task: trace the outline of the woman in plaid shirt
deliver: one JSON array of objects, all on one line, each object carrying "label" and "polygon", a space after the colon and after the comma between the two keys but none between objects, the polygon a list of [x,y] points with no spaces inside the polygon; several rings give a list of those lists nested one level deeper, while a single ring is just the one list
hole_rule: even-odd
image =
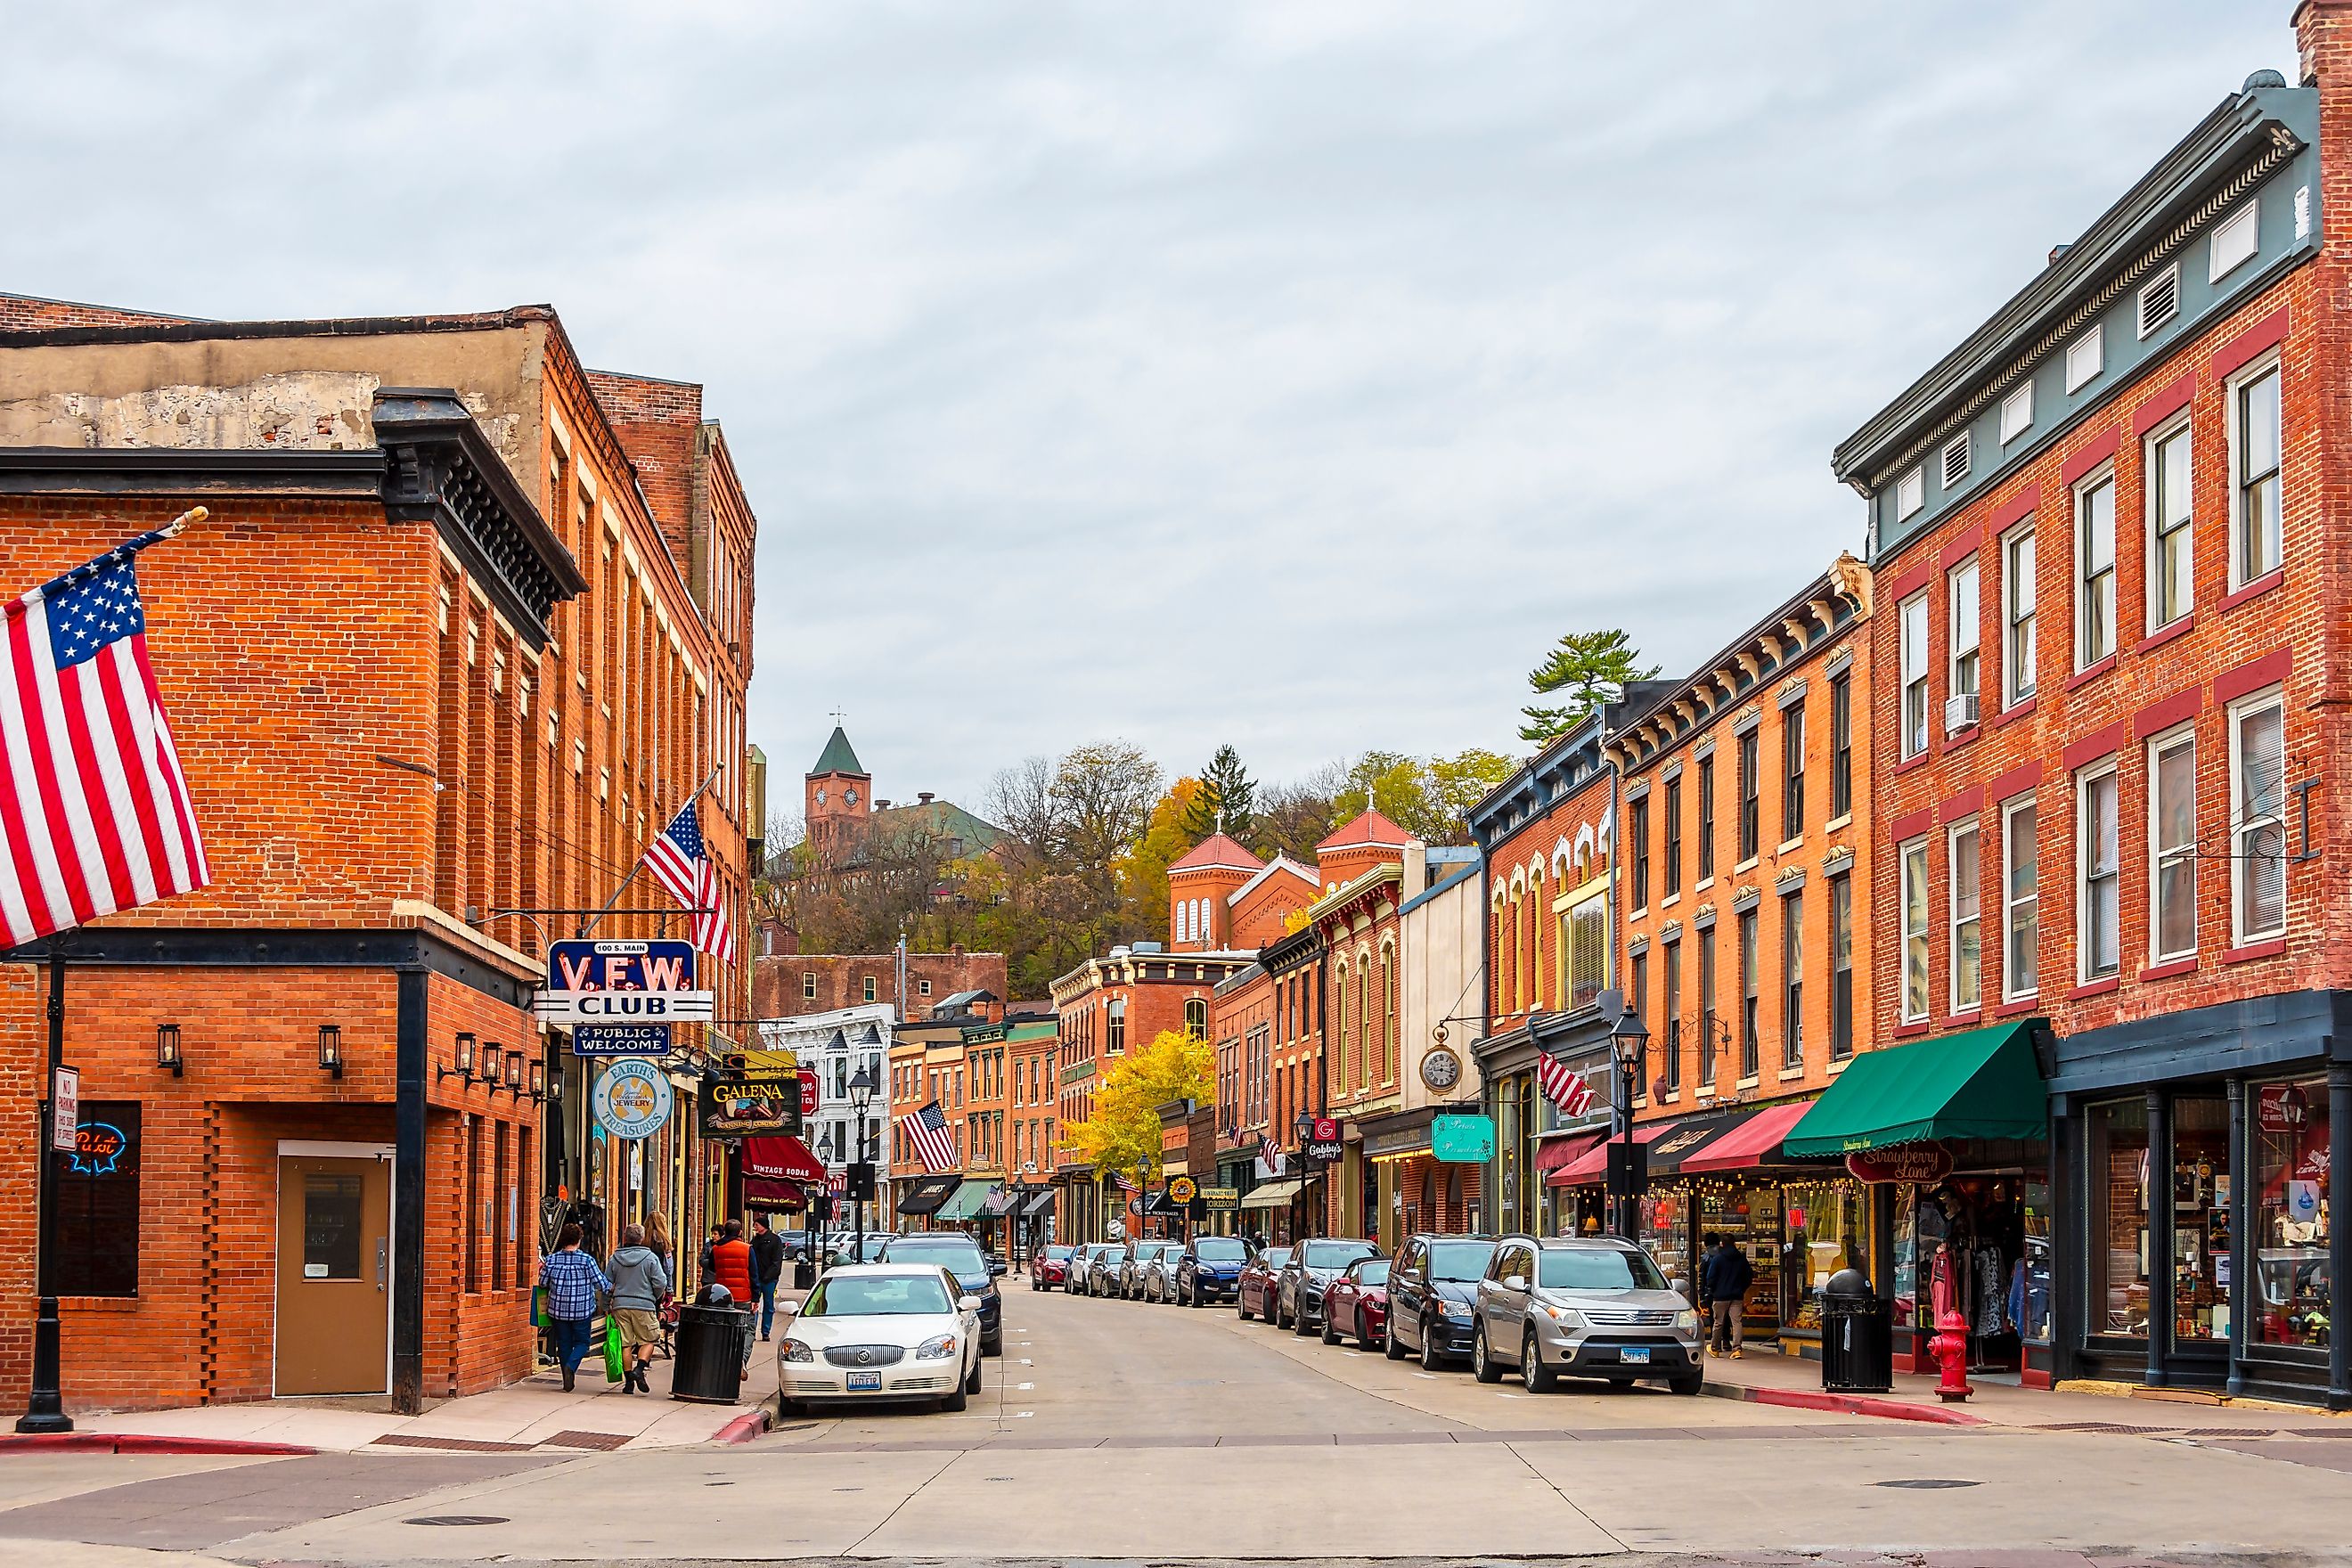
[{"label": "woman in plaid shirt", "polygon": [[611,1291],[612,1284],[595,1259],[580,1249],[584,1232],[578,1223],[567,1223],[560,1232],[558,1250],[542,1258],[539,1282],[545,1288],[564,1391],[573,1391],[577,1369],[592,1345],[591,1323],[604,1297]]}]

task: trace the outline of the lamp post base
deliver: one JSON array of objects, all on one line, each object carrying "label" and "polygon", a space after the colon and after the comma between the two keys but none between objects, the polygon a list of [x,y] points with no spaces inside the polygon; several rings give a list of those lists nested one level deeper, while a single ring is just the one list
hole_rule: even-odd
[{"label": "lamp post base", "polygon": [[15,1424],[16,1433],[29,1435],[52,1435],[74,1431],[74,1422],[63,1412],[60,1387],[60,1324],[57,1297],[39,1297],[33,1347],[31,1386],[26,1411]]}]

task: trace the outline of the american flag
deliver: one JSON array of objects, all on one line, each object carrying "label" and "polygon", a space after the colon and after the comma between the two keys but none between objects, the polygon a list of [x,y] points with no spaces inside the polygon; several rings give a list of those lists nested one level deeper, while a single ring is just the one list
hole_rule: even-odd
[{"label": "american flag", "polygon": [[956,1148],[939,1101],[934,1100],[920,1109],[901,1118],[899,1123],[929,1172],[936,1175],[959,1169]]},{"label": "american flag", "polygon": [[1114,1173],[1113,1181],[1121,1192],[1131,1197],[1139,1191],[1137,1182],[1123,1173]]},{"label": "american flag", "polygon": [[734,940],[724,892],[716,868],[708,855],[699,826],[696,802],[688,801],[646,851],[645,861],[663,886],[685,906],[697,910],[692,937],[695,946],[726,964],[734,961]]},{"label": "american flag", "polygon": [[1538,1049],[1536,1060],[1536,1073],[1540,1088],[1564,1116],[1571,1118],[1582,1116],[1591,1109],[1594,1097],[1590,1085],[1582,1075],[1573,1072],[1550,1052]]},{"label": "american flag", "polygon": [[1258,1141],[1257,1158],[1259,1163],[1271,1172],[1279,1173],[1283,1166],[1283,1152],[1269,1136],[1262,1135]]},{"label": "american flag", "polygon": [[139,552],[177,531],[149,531],[23,595],[6,608],[7,658],[0,668],[0,839],[6,859],[0,870],[0,921],[12,945],[209,884],[209,867],[146,647],[134,560]]}]

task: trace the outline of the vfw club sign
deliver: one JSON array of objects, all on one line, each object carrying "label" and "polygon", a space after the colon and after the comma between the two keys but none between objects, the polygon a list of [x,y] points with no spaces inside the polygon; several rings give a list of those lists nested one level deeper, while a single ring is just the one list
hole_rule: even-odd
[{"label": "vfw club sign", "polygon": [[550,944],[548,984],[534,995],[534,1016],[545,1025],[706,1023],[713,1014],[713,992],[695,988],[695,948],[684,941],[567,941]]}]

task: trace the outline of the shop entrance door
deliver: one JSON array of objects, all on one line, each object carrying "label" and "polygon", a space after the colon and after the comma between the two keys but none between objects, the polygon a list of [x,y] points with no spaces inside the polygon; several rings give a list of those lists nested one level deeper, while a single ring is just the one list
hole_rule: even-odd
[{"label": "shop entrance door", "polygon": [[377,1153],[280,1154],[278,1187],[275,1391],[279,1396],[381,1394],[388,1392],[391,1245],[389,1200],[391,1157],[389,1150]]},{"label": "shop entrance door", "polygon": [[2226,1375],[2231,1300],[2231,1196],[2229,1185],[2229,1103],[2221,1094],[2180,1093],[2172,1099],[2170,1210],[2173,1361],[2179,1381],[2211,1383]]}]

